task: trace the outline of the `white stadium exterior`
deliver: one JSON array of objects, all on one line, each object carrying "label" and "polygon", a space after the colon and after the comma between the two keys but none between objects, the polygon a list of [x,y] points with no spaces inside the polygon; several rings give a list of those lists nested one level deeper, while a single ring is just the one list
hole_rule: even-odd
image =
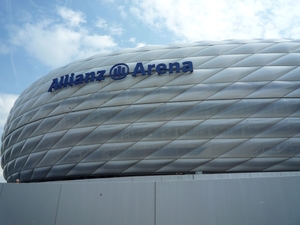
[{"label": "white stadium exterior", "polygon": [[[249,41],[231,40],[216,42],[205,41],[189,44],[176,44],[165,46],[149,46],[141,48],[120,50],[110,54],[99,54],[86,59],[74,62],[52,71],[35,82],[23,92],[13,106],[4,129],[1,150],[1,164],[7,184],[0,184],[0,224],[19,224],[80,225],[84,224],[177,225],[203,224],[207,225],[300,224],[300,171],[300,40],[253,40]],[[13,184],[18,179],[22,180],[20,184]]]},{"label": "white stadium exterior", "polygon": [[206,173],[217,172],[293,171],[300,169],[300,67],[300,41],[259,40],[251,41],[200,42],[189,44],[158,46],[122,50],[106,55],[96,55],[86,59],[74,62],[52,71],[35,82],[22,93],[11,111],[3,133],[1,153],[5,179],[10,183],[20,178],[23,182],[115,176],[192,173],[199,171]]}]

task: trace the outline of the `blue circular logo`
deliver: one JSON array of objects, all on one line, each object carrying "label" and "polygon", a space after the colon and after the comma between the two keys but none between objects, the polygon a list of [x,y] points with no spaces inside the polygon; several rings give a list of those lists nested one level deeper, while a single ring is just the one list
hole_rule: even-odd
[{"label": "blue circular logo", "polygon": [[112,79],[116,80],[120,80],[126,77],[129,73],[129,68],[127,64],[123,63],[119,63],[119,64],[114,65],[110,70],[109,74]]}]

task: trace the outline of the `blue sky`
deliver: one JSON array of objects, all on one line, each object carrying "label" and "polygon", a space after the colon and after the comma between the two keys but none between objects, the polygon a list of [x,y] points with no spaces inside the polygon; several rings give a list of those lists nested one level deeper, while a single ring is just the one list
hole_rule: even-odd
[{"label": "blue sky", "polygon": [[[161,45],[184,42],[192,42],[206,40],[244,39],[264,38],[279,39],[285,38],[300,39],[300,2],[292,0],[244,0],[110,0],[54,0],[50,1],[26,0],[0,0],[0,66],[1,70],[0,77],[0,136],[1,134],[9,111],[17,97],[32,83],[52,70],[75,60],[85,58],[100,52],[109,52],[122,48],[134,48],[146,45]],[[0,168],[0,182],[4,182],[2,175],[2,171]]]}]

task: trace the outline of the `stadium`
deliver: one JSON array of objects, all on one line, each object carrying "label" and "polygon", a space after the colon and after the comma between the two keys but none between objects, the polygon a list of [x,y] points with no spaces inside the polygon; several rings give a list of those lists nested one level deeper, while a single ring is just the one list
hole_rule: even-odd
[{"label": "stadium", "polygon": [[[72,179],[76,177],[92,177],[155,174],[192,173],[196,171],[208,172],[299,171],[300,116],[299,73],[300,43],[295,41],[276,42],[272,41],[243,42],[235,41],[226,41],[218,43],[200,42],[192,44],[148,47],[124,50],[108,55],[98,55],[72,63],[51,72],[34,83],[22,93],[12,109],[3,134],[2,147],[2,164],[5,178],[12,183],[18,178],[25,182],[64,179]],[[112,70],[117,63],[119,68],[123,68],[124,72]]]},{"label": "stadium", "polygon": [[[35,82],[22,93],[15,103],[7,120],[2,137],[1,160],[4,176],[8,183],[14,183],[18,178],[23,183],[41,182],[45,185],[60,182],[84,182],[100,182],[113,182],[117,186],[124,181],[129,186],[124,189],[133,194],[137,187],[132,183],[135,179],[141,185],[155,184],[155,195],[143,194],[138,199],[156,199],[148,211],[154,208],[153,217],[145,219],[142,213],[140,220],[129,220],[131,224],[154,224],[194,224],[199,218],[209,221],[208,214],[198,214],[193,210],[198,207],[205,212],[205,204],[215,206],[216,225],[225,218],[232,222],[245,222],[246,211],[253,215],[259,212],[251,198],[264,203],[260,198],[263,192],[270,205],[260,211],[265,213],[272,209],[275,213],[273,217],[256,217],[253,221],[258,223],[265,222],[275,223],[297,220],[296,210],[298,203],[289,201],[297,194],[294,183],[299,184],[300,155],[300,40],[229,40],[227,41],[209,41],[161,46],[149,46],[132,49],[122,49],[109,54],[98,54],[86,59],[76,61],[50,72]],[[208,194],[221,193],[221,188],[231,194],[226,200],[215,199],[210,202],[193,203],[194,195],[178,198],[185,203],[193,202],[188,208],[193,222],[187,223],[188,218],[180,217],[170,221],[171,212],[185,210],[176,204],[172,207],[167,205],[168,199],[176,199],[181,192]],[[234,208],[245,216],[233,217],[233,212],[223,211],[228,201],[236,202],[241,195],[245,197],[245,207]],[[287,205],[282,212],[274,197],[279,195],[278,190],[269,191],[278,184],[289,197],[280,200]],[[247,197],[239,189],[246,186],[255,192]],[[167,179],[180,181],[183,186],[175,187],[169,182],[160,182]],[[211,189],[197,189],[208,183]],[[159,210],[165,207],[171,208],[164,214]],[[287,219],[285,215],[287,211],[295,213]],[[85,213],[91,216],[93,210]],[[85,198],[92,200],[91,196]],[[107,192],[112,186],[107,187]]]}]

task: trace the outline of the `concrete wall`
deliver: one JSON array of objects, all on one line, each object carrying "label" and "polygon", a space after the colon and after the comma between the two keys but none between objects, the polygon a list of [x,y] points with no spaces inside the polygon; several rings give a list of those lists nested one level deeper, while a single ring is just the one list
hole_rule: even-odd
[{"label": "concrete wall", "polygon": [[74,225],[91,224],[100,224],[161,225],[170,224],[174,225],[203,224],[257,224],[300,224],[300,173],[258,173],[254,174],[194,175],[141,177],[88,180],[65,182],[57,182],[22,184],[0,184],[0,225],[38,224],[61,225],[70,224]]}]

